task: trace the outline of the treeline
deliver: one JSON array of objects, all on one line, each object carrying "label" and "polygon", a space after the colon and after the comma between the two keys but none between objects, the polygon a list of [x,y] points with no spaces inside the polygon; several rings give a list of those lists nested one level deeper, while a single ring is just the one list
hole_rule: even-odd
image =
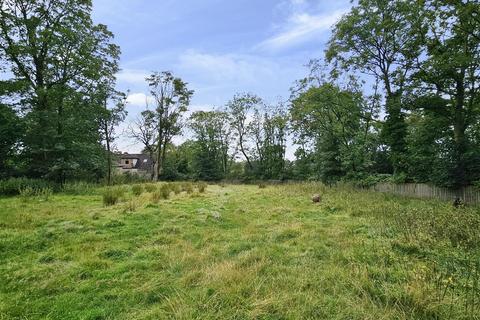
[{"label": "treeline", "polygon": [[[154,73],[146,79],[152,99],[136,121],[130,124],[126,135],[137,140],[153,161],[151,179],[247,180],[268,179],[321,180],[326,183],[348,180],[368,184],[384,179],[400,182],[422,182],[451,187],[459,187],[480,182],[480,4],[476,1],[445,1],[361,0],[334,26],[324,58],[309,62],[310,74],[293,85],[288,101],[272,105],[253,94],[238,94],[222,107],[208,111],[199,111],[186,116],[192,93],[186,82],[169,72]],[[111,179],[112,151],[116,126],[125,119],[125,95],[115,90],[115,74],[118,70],[119,49],[112,41],[113,36],[105,26],[91,23],[91,1],[17,1],[8,2],[0,8],[0,56],[5,73],[0,84],[0,176],[5,177],[19,175],[61,181],[72,179]],[[295,160],[286,159],[287,145],[296,145]],[[174,137],[187,133],[190,139],[179,145],[173,145]]]}]

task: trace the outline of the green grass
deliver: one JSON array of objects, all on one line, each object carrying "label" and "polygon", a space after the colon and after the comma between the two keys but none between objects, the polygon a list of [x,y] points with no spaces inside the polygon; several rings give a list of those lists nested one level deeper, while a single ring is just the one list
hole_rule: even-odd
[{"label": "green grass", "polygon": [[[257,186],[208,186],[205,193],[193,192],[188,187],[167,199],[152,202],[151,190],[137,196],[127,192],[121,202],[107,207],[103,205],[101,188],[83,195],[56,194],[45,200],[37,198],[23,200],[18,197],[0,199],[0,319],[480,319],[480,285],[480,215],[477,208],[452,209],[449,203],[408,199],[382,194],[343,189],[327,189],[319,184],[272,186],[262,189]],[[321,204],[312,204],[311,197],[315,192],[323,195]]]}]

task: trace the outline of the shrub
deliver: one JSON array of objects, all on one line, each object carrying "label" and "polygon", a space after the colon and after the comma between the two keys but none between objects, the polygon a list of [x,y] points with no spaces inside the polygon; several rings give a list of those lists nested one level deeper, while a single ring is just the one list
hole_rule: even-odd
[{"label": "shrub", "polygon": [[185,182],[183,183],[182,184],[182,191],[184,191],[188,194],[192,193],[193,191],[193,184],[190,182]]},{"label": "shrub", "polygon": [[258,187],[261,189],[263,189],[267,187],[268,186],[264,183],[263,182],[259,183]]},{"label": "shrub", "polygon": [[123,188],[115,187],[109,187],[104,190],[103,195],[103,203],[105,206],[109,206],[114,205],[119,202],[120,198],[123,197],[124,192]]},{"label": "shrub", "polygon": [[144,187],[147,192],[151,193],[157,190],[157,185],[153,183],[147,183],[149,184],[145,184]]},{"label": "shrub", "polygon": [[142,194],[143,192],[143,186],[139,184],[136,184],[132,186],[132,193],[136,196],[138,196]]},{"label": "shrub", "polygon": [[6,180],[0,180],[0,195],[13,196],[20,195],[20,191],[27,188],[32,190],[28,192],[34,193],[40,190],[45,188],[49,188],[53,191],[56,185],[51,182],[44,180],[37,179],[17,178],[11,178]]},{"label": "shrub", "polygon": [[198,183],[197,187],[199,192],[202,193],[204,193],[205,192],[208,185],[206,184],[208,183],[203,182],[199,182],[201,183]]}]

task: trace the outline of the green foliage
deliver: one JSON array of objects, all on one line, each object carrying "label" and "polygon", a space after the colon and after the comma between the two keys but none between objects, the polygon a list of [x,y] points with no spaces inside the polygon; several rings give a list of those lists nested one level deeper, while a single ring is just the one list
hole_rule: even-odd
[{"label": "green foliage", "polygon": [[107,187],[103,192],[102,196],[103,198],[103,202],[104,206],[112,206],[118,203],[124,195],[125,191],[124,188],[120,187]]},{"label": "green foliage", "polygon": [[56,185],[50,182],[43,180],[38,179],[18,178],[11,178],[4,180],[0,180],[0,195],[12,196],[20,194],[21,190],[31,190],[32,193],[35,193],[40,190],[48,188],[52,190],[57,190]]},{"label": "green foliage", "polygon": [[136,196],[138,196],[142,194],[144,190],[143,187],[143,185],[139,184],[136,184],[132,185],[132,193]]},{"label": "green foliage", "polygon": [[[91,18],[92,1],[35,1],[27,4],[14,1],[2,3],[0,14],[0,56],[2,68],[7,76],[2,83],[9,83],[13,87],[6,100],[14,106],[22,105],[22,119],[15,124],[24,124],[24,128],[15,132],[9,132],[16,128],[8,125],[0,127],[8,131],[9,141],[0,141],[2,157],[11,155],[11,147],[18,137],[18,133],[23,132],[21,138],[22,148],[18,149],[23,168],[28,176],[52,180],[62,183],[69,179],[89,179],[102,177],[107,168],[104,149],[101,144],[102,136],[100,132],[103,128],[100,119],[104,119],[105,111],[105,104],[113,90],[115,83],[115,74],[118,70],[119,47],[112,43],[113,35],[103,24],[95,25]],[[3,105],[1,114],[12,118],[9,113],[4,112]],[[0,122],[7,120],[7,125],[12,123],[5,117],[1,117]],[[4,159],[0,159],[0,165],[5,165]],[[0,97],[5,94],[0,87]],[[1,140],[5,137],[1,131]]]}]

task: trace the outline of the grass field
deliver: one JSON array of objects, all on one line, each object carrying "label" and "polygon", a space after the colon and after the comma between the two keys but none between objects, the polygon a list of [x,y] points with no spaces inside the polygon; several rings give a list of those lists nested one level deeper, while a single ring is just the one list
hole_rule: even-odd
[{"label": "grass field", "polygon": [[[453,209],[450,203],[406,199],[383,194],[358,191],[346,188],[328,188],[314,184],[273,186],[209,185],[205,192],[172,193],[167,200],[152,201],[152,192],[127,190],[120,203],[105,207],[102,201],[102,188],[85,195],[59,194],[47,197],[0,198],[0,319],[466,319],[480,319],[480,214],[477,207]],[[315,192],[322,195],[322,202],[314,205],[310,199]]]}]

